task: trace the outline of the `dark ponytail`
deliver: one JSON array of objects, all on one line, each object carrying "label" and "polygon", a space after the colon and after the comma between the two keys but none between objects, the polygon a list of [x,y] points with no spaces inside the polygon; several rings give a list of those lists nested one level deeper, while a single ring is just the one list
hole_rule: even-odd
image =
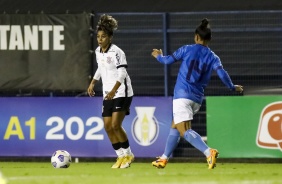
[{"label": "dark ponytail", "polygon": [[109,15],[103,14],[100,18],[98,22],[96,31],[98,32],[99,31],[104,31],[107,35],[112,36],[115,29],[116,30],[118,28],[118,24],[117,20],[113,18],[113,17]]},{"label": "dark ponytail", "polygon": [[196,28],[195,33],[196,34],[198,34],[199,35],[201,39],[208,41],[210,41],[212,36],[211,35],[211,31],[209,23],[209,20],[206,18],[204,18],[201,22],[201,24]]}]

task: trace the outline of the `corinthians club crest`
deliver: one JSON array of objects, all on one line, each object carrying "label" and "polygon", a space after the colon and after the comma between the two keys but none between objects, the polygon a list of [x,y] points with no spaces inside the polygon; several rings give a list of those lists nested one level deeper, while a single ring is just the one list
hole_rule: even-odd
[{"label": "corinthians club crest", "polygon": [[158,136],[159,130],[159,125],[157,120],[154,116],[155,108],[157,107],[135,107],[136,113],[137,113],[137,117],[135,117],[132,123],[132,132],[131,130],[134,139],[138,144],[144,146],[148,146],[154,143]]}]

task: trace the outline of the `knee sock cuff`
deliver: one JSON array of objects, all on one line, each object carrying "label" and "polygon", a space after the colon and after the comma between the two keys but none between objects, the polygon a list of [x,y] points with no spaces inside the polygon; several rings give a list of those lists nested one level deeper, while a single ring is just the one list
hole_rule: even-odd
[{"label": "knee sock cuff", "polygon": [[194,131],[191,129],[187,130],[184,134],[184,136],[188,142],[191,142],[192,137],[195,138]]},{"label": "knee sock cuff", "polygon": [[122,142],[120,143],[121,147],[125,149],[129,147],[129,141],[127,140],[124,142]]},{"label": "knee sock cuff", "polygon": [[180,134],[178,130],[173,128],[171,128],[169,134],[170,135],[176,136],[180,136]]},{"label": "knee sock cuff", "polygon": [[121,148],[121,144],[119,143],[115,143],[113,145],[112,143],[112,147],[115,149],[113,150],[117,150]]}]

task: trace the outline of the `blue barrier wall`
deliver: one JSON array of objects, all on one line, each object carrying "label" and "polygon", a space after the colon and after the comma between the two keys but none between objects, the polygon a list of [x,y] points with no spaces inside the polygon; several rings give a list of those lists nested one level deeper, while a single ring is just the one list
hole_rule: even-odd
[{"label": "blue barrier wall", "polygon": [[[90,98],[83,98],[66,97],[62,98],[0,98],[0,156],[50,156],[55,150],[64,149],[70,152],[72,156],[85,157],[115,157],[115,153],[109,140],[103,128],[103,121],[101,117],[102,103],[102,98],[98,97]],[[131,113],[124,119],[123,126],[127,133],[131,148],[136,157],[154,157],[162,154],[171,123],[172,117],[172,97],[134,97],[131,108]]]}]

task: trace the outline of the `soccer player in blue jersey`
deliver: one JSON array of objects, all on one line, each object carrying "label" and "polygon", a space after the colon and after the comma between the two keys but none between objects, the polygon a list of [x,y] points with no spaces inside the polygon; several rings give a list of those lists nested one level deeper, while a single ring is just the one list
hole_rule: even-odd
[{"label": "soccer player in blue jersey", "polygon": [[211,39],[211,30],[209,24],[209,20],[205,18],[202,20],[200,25],[196,28],[194,38],[195,44],[182,46],[171,55],[163,56],[162,50],[153,49],[152,54],[161,64],[171,64],[182,60],[174,90],[173,105],[173,119],[169,135],[167,139],[165,150],[162,156],[152,163],[152,165],[158,168],[164,168],[166,165],[170,156],[177,145],[181,136],[192,145],[199,150],[206,156],[208,164],[208,169],[213,169],[216,164],[216,160],[219,154],[218,150],[209,147],[202,139],[198,133],[191,129],[191,120],[193,119],[193,115],[198,112],[204,97],[204,91],[211,77],[212,72],[215,71],[224,84],[232,91],[243,92],[243,86],[239,85],[233,85],[233,84],[227,72],[223,68],[220,58],[208,47],[208,44]]}]

